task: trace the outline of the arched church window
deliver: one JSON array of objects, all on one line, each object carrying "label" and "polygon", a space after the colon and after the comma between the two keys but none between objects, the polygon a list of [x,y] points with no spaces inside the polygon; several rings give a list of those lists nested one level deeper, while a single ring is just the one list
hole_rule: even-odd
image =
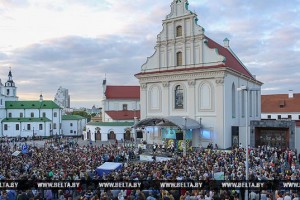
[{"label": "arched church window", "polygon": [[232,118],[235,118],[236,116],[236,92],[235,85],[233,82],[232,87]]},{"label": "arched church window", "polygon": [[178,37],[182,36],[182,26],[177,26],[176,29],[176,37]]},{"label": "arched church window", "polygon": [[177,66],[182,66],[182,52],[177,52],[176,56],[177,60]]},{"label": "arched church window", "polygon": [[183,96],[183,88],[179,85],[178,84],[175,88],[175,109],[183,109],[183,99],[184,101]]},{"label": "arched church window", "polygon": [[241,100],[242,100],[241,104],[242,102],[241,109],[242,113],[241,114],[243,119],[245,116],[245,91],[243,90],[241,94],[242,95]]}]

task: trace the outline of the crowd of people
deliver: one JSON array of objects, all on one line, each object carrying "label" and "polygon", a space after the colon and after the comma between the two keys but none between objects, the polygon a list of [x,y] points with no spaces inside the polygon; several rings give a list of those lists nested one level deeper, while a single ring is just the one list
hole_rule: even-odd
[{"label": "crowd of people", "polygon": [[[24,144],[20,143],[0,145],[0,180],[111,180],[125,181],[134,180],[152,181],[159,180],[214,180],[214,174],[217,172],[224,172],[224,180],[246,180],[245,149],[240,147],[230,150],[225,150],[200,148],[188,153],[186,157],[175,154],[172,160],[160,162],[141,162],[131,159],[138,158],[139,149],[132,147],[124,147],[123,144],[113,144],[96,146],[92,144],[81,146],[73,142],[66,141],[54,144],[45,142],[44,146],[30,146],[27,153],[16,156],[12,155],[16,150],[21,150]],[[43,197],[48,200],[55,199],[148,199],[195,199],[199,200],[216,199],[240,199],[242,195],[240,190],[219,191],[214,189],[210,190],[159,190],[155,189],[137,190],[107,190],[91,188],[88,187],[84,189],[68,190],[49,190],[41,191],[34,189],[20,191],[12,190],[2,190],[0,200],[5,199],[40,199]],[[284,150],[266,146],[255,148],[249,148],[249,180],[257,181],[292,180],[300,181],[300,171],[299,167],[300,157],[295,150],[286,149]],[[297,192],[291,190],[287,191],[277,190],[279,191],[265,190],[260,192],[254,191],[249,193],[251,199],[271,199],[280,200],[281,197],[289,196],[297,199]],[[123,162],[123,167],[119,170],[101,176],[94,170],[105,162]]]}]

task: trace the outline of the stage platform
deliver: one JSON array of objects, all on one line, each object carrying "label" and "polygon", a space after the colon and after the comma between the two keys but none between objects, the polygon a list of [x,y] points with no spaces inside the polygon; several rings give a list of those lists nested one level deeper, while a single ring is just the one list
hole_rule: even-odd
[{"label": "stage platform", "polygon": [[150,161],[150,162],[154,161],[153,157],[155,156],[155,160],[156,162],[160,162],[169,160],[173,159],[173,154],[171,153],[166,152],[164,153],[154,153],[156,154],[150,153],[146,153],[140,154],[140,161]]}]

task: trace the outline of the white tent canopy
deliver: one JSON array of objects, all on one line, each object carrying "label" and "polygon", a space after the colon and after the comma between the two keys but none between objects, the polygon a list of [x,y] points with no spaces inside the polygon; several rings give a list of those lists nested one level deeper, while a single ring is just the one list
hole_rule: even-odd
[{"label": "white tent canopy", "polygon": [[102,173],[108,174],[115,170],[121,169],[123,165],[122,163],[112,162],[105,162],[105,163],[98,167],[97,166],[96,172],[99,173],[97,174],[101,176],[104,174]]}]

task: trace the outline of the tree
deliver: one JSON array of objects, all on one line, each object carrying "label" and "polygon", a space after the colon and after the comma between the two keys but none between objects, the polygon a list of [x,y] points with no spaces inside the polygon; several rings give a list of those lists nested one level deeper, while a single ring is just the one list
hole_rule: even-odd
[{"label": "tree", "polygon": [[72,115],[79,115],[85,118],[87,118],[87,122],[89,122],[91,119],[91,115],[86,112],[87,111],[73,111]]}]

